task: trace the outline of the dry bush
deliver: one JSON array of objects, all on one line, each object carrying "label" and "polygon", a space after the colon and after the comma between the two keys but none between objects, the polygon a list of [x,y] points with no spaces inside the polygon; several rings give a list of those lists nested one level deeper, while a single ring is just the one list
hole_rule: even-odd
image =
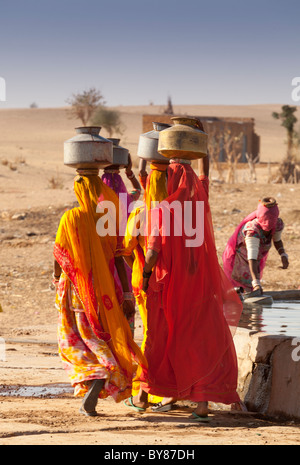
[{"label": "dry bush", "polygon": [[0,161],[3,166],[7,166],[11,171],[16,171],[18,167],[17,165],[24,165],[26,164],[26,160],[23,156],[19,156],[15,158],[14,162],[11,162],[9,161],[5,158]]},{"label": "dry bush", "polygon": [[212,169],[215,169],[218,173],[218,180],[223,182],[224,178],[224,171],[222,165],[219,160],[221,143],[221,133],[216,130],[218,129],[214,128],[212,129],[214,130],[209,131],[208,144],[208,149],[209,155],[212,165]]},{"label": "dry bush", "polygon": [[22,165],[26,165],[26,160],[24,156],[20,155],[16,157],[15,158],[14,162],[17,164]]},{"label": "dry bush", "polygon": [[63,189],[64,185],[63,180],[59,174],[59,173],[58,169],[57,172],[56,176],[53,175],[52,177],[48,179],[48,185],[50,189]]}]

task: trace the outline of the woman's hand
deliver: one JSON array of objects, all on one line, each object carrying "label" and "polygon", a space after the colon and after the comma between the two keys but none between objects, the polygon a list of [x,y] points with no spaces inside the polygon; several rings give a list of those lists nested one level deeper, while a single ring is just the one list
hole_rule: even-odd
[{"label": "woman's hand", "polygon": [[281,258],[282,266],[283,269],[287,269],[289,265],[289,262],[287,253],[285,251],[284,246],[282,240],[278,240],[280,241],[274,241],[274,245]]},{"label": "woman's hand", "polygon": [[128,163],[125,169],[125,172],[127,176],[133,175],[132,174],[132,161],[130,153],[128,153]]},{"label": "woman's hand", "polygon": [[261,286],[259,285],[258,285],[253,288],[253,292],[258,292],[259,295],[263,295],[263,290]]},{"label": "woman's hand", "polygon": [[252,280],[252,284],[253,292],[257,293],[259,295],[263,295],[263,291],[260,280],[259,278],[256,278]]},{"label": "woman's hand", "polygon": [[123,311],[126,318],[129,319],[134,316],[135,312],[135,305],[133,301],[131,300],[124,300],[123,305]]},{"label": "woman's hand", "polygon": [[147,164],[146,160],[140,159],[139,166],[139,176],[142,177],[147,177],[147,173],[146,168]]},{"label": "woman's hand", "polygon": [[143,277],[143,280],[142,289],[145,293],[148,289],[149,285],[149,279],[151,278],[147,278]]},{"label": "woman's hand", "polygon": [[152,270],[156,264],[158,257],[158,252],[152,249],[148,249],[145,259],[145,263],[143,271],[143,280],[142,289],[145,293],[148,290],[149,282],[152,272]]}]

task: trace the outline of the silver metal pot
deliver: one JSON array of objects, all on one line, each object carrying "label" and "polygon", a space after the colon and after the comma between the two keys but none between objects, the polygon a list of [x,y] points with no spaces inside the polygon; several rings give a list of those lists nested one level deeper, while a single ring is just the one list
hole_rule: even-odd
[{"label": "silver metal pot", "polygon": [[99,134],[101,127],[91,126],[89,127],[81,127],[75,128],[77,135],[70,139],[64,142],[64,164],[67,166],[78,169],[98,169],[103,168],[113,163],[113,142],[100,136]]},{"label": "silver metal pot", "polygon": [[153,130],[140,135],[137,153],[138,157],[146,161],[150,162],[163,163],[165,164],[169,162],[167,158],[162,155],[158,152],[158,146],[159,132],[165,129],[170,127],[170,125],[165,123],[153,122]]},{"label": "silver metal pot", "polygon": [[117,168],[122,168],[128,165],[129,159],[129,152],[126,148],[122,147],[119,145],[120,139],[114,138],[108,138],[113,144],[113,165],[119,167]]}]

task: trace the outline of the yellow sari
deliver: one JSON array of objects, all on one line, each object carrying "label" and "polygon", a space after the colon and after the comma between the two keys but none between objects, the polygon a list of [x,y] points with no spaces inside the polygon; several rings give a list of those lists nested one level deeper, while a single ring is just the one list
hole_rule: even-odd
[{"label": "yellow sari", "polygon": [[98,201],[110,201],[115,208],[115,219],[118,220],[119,207],[117,195],[96,176],[79,176],[75,179],[74,190],[80,206],[66,212],[61,219],[56,238],[54,249],[54,255],[62,270],[56,298],[56,305],[59,310],[59,321],[58,330],[59,352],[64,367],[68,372],[72,384],[75,388],[75,395],[83,396],[88,388],[86,382],[95,379],[105,379],[104,387],[99,396],[103,398],[110,395],[118,402],[131,396],[132,379],[135,375],[137,364],[141,364],[146,368],[147,363],[140,349],[133,340],[130,328],[121,306],[121,299],[117,297],[114,275],[114,256],[120,253],[118,239],[118,221],[115,235],[98,235],[96,228],[97,221],[108,212],[96,213]]},{"label": "yellow sari", "polygon": [[151,169],[150,173],[148,177],[145,191],[144,195],[144,199],[147,209],[150,210],[153,205],[151,205],[151,202],[155,202],[158,203],[164,200],[168,196],[167,191],[167,183],[166,174],[169,164],[151,163],[150,167]]},{"label": "yellow sari", "polygon": [[[142,234],[136,234],[136,230],[141,231],[145,231],[145,216],[151,209],[154,206],[152,202],[158,203],[164,200],[167,196],[167,186],[166,171],[169,164],[150,164],[151,171],[148,177],[144,197],[145,207],[139,207],[132,212],[128,219],[126,231],[123,241],[123,255],[128,256],[134,256],[132,267],[132,287],[139,310],[143,325],[144,336],[141,349],[144,354],[147,335],[147,298],[146,294],[142,289],[143,278],[142,276],[147,247],[147,237]],[[136,395],[139,391],[140,385],[141,367],[139,367],[136,376],[133,381],[132,396]],[[162,398],[157,396],[149,395],[149,401],[153,403],[161,402]]]}]

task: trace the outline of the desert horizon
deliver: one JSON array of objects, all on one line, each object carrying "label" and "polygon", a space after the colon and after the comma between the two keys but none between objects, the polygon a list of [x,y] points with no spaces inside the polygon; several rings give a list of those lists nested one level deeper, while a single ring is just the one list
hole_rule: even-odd
[{"label": "desert horizon", "polygon": [[[70,117],[68,111],[70,107],[66,106],[58,108],[0,109],[0,176],[1,210],[12,209],[19,209],[50,204],[68,203],[73,195],[72,188],[73,170],[63,165],[63,143],[75,134],[74,128],[82,125],[81,121]],[[272,105],[229,106],[203,105],[173,105],[174,114],[187,114],[201,117],[206,116],[233,117],[239,118],[246,117],[255,118],[255,131],[260,137],[260,163],[278,163],[284,158],[286,151],[286,131],[278,120],[272,119],[272,112],[281,110],[279,105]],[[120,139],[120,144],[128,149],[131,154],[134,168],[137,174],[138,159],[136,155],[139,137],[143,131],[142,114],[162,114],[166,107],[162,105],[141,105],[139,106],[124,106],[112,107],[120,112],[122,124],[124,128],[123,134],[112,134]],[[100,136],[109,137],[106,129],[101,129]],[[300,123],[300,112],[298,108],[297,115]],[[261,178],[257,182],[266,182]]]}]

